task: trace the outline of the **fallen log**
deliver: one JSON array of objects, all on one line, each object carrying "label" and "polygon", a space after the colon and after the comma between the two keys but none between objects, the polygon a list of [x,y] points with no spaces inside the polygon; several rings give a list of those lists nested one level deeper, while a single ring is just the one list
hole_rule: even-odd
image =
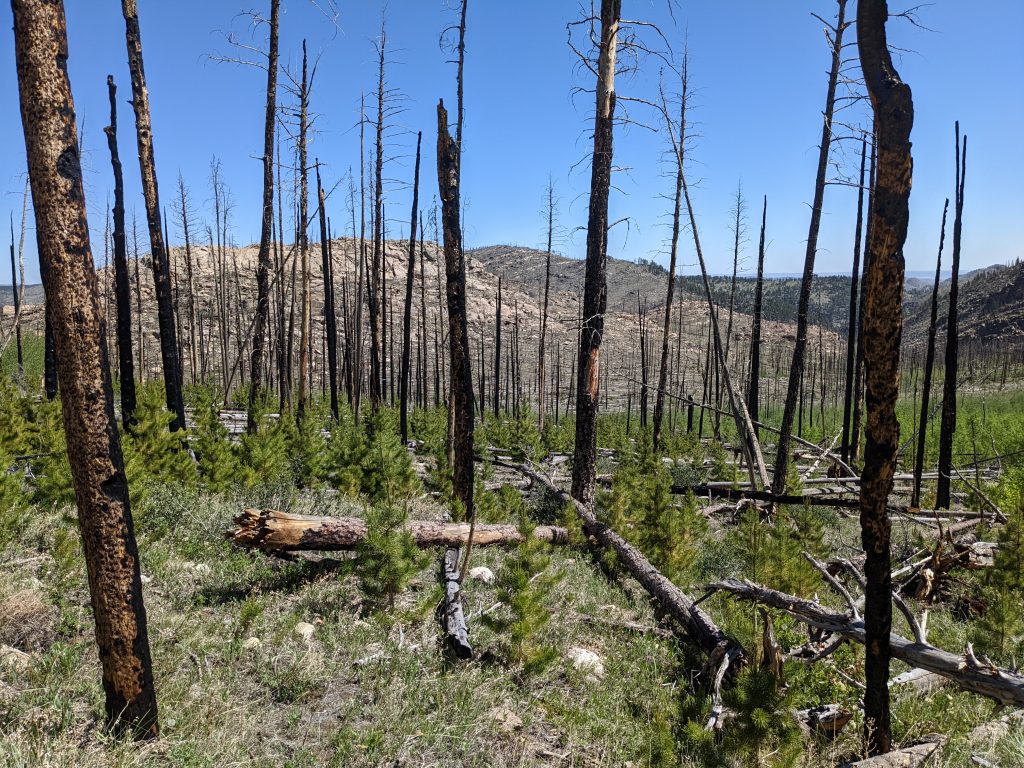
[{"label": "fallen log", "polygon": [[459,564],[461,551],[459,547],[449,547],[445,551],[441,566],[444,597],[438,608],[440,622],[444,632],[446,646],[456,657],[463,660],[472,658],[473,652],[469,639],[467,622],[464,614],[461,596],[461,586]]},{"label": "fallen log", "polygon": [[797,721],[811,732],[830,740],[835,738],[842,731],[852,718],[852,713],[838,704],[827,704],[805,709],[797,710],[792,713]]},{"label": "fallen log", "polygon": [[670,490],[673,495],[683,495],[691,493],[698,498],[703,497],[719,498],[737,501],[746,499],[788,505],[832,506],[859,510],[859,497],[838,497],[831,495],[799,494],[775,494],[771,492],[729,487],[720,487],[709,484],[698,485],[673,485]]},{"label": "fallen log", "polygon": [[[367,522],[362,519],[297,515],[269,509],[262,510],[250,508],[243,511],[233,519],[238,527],[228,532],[227,537],[237,546],[265,551],[340,551],[353,549],[367,536]],[[420,547],[441,546],[458,546],[468,543],[470,528],[469,523],[447,523],[431,521],[409,520],[407,527]],[[524,538],[516,525],[497,525],[477,524],[473,533],[474,546],[520,543]],[[552,543],[568,543],[567,529],[551,526],[536,526],[533,537]]]},{"label": "fallen log", "polygon": [[541,485],[562,502],[571,504],[581,519],[585,533],[603,547],[614,551],[620,564],[635,578],[656,603],[681,626],[692,641],[710,658],[717,660],[716,668],[719,678],[727,672],[727,677],[732,678],[741,666],[746,663],[746,654],[741,645],[716,625],[709,615],[667,578],[637,549],[607,525],[597,519],[592,510],[555,485],[549,478],[527,466],[495,460],[494,464],[518,471]]},{"label": "fallen log", "polygon": [[926,764],[932,756],[936,756],[941,746],[941,740],[934,740],[925,742],[862,760],[842,764],[839,768],[917,768]]},{"label": "fallen log", "polygon": [[[918,642],[891,633],[889,644],[892,657],[918,668],[933,672],[951,681],[963,689],[993,699],[1003,705],[1024,706],[1024,676],[980,661],[976,658],[970,645],[963,656],[944,651],[927,643]],[[863,620],[848,613],[840,613],[814,602],[745,581],[727,579],[710,585],[711,590],[727,592],[739,598],[781,610],[801,622],[835,635],[840,635],[861,644],[865,644],[865,630]]]}]

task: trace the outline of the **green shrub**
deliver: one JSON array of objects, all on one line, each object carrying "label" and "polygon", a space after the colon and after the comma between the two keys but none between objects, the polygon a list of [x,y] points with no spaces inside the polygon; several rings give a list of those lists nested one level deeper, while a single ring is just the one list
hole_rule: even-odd
[{"label": "green shrub", "polygon": [[401,506],[382,505],[371,508],[367,516],[368,533],[357,549],[359,556],[355,566],[355,572],[370,607],[393,610],[396,598],[406,587],[410,581],[428,562],[429,556],[418,548],[412,535],[406,527],[408,516],[406,510]]}]

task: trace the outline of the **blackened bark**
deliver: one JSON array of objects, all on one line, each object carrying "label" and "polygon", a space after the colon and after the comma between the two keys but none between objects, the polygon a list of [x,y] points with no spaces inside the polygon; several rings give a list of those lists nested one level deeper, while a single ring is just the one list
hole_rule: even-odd
[{"label": "blackened bark", "polygon": [[[753,310],[750,353],[750,376],[747,401],[748,410],[752,423],[755,437],[758,433],[759,409],[760,398],[761,338],[763,306],[763,289],[765,250],[767,199],[765,194],[763,202],[762,218],[759,241],[757,273]],[[692,422],[692,403],[690,409]]]},{"label": "blackened bark", "polygon": [[575,442],[571,495],[587,507],[593,504],[596,473],[597,421],[599,390],[600,358],[606,303],[606,261],[609,193],[610,189],[615,101],[615,73],[618,35],[622,0],[602,0],[600,15],[601,27],[596,92],[596,102],[585,267],[585,277],[577,375]]},{"label": "blackened bark", "polygon": [[910,503],[910,507],[920,507],[920,500],[929,414],[931,388],[935,353],[937,329],[938,297],[941,275],[941,259],[945,236],[946,223],[949,201],[947,197],[944,205],[936,267],[936,273],[933,287],[927,345],[923,379],[922,392],[914,468],[913,490]]},{"label": "blackened bark", "polygon": [[967,139],[964,135],[961,149],[959,122],[955,126],[956,146],[956,180],[954,217],[948,316],[946,326],[946,341],[943,397],[939,443],[938,479],[936,502],[936,508],[948,508],[950,504],[950,486],[952,467],[953,438],[957,424],[957,383],[959,363],[958,300],[964,186],[966,171]]},{"label": "blackened bark", "polygon": [[186,428],[181,374],[173,310],[173,300],[168,255],[163,236],[149,103],[143,63],[141,36],[135,0],[122,0],[122,9],[126,27],[126,40],[132,89],[132,102],[135,113],[139,159],[151,250],[167,410],[175,416],[170,425],[171,432]]},{"label": "blackened bark", "polygon": [[263,169],[263,183],[261,233],[257,261],[257,301],[250,361],[250,384],[247,421],[247,429],[251,434],[258,430],[257,410],[262,394],[265,338],[267,334],[270,306],[270,289],[269,274],[272,267],[271,248],[273,217],[273,157],[275,134],[280,0],[271,0],[271,6],[267,68],[267,83],[265,107]]},{"label": "blackened bark", "polygon": [[502,276],[499,274],[497,291],[494,342],[493,375],[493,400],[492,405],[495,418],[499,416],[501,389],[501,352],[502,310]]},{"label": "blackened bark", "polygon": [[406,278],[406,285],[403,324],[403,340],[402,345],[399,400],[400,408],[400,431],[403,442],[408,441],[408,415],[411,351],[412,310],[415,275],[415,259],[417,232],[419,182],[422,132],[418,132],[410,226],[410,237]]},{"label": "blackened bark", "polygon": [[44,395],[49,402],[57,398],[59,382],[58,377],[56,344],[49,310],[44,311]]},{"label": "blackened bark", "polygon": [[301,419],[306,409],[309,387],[309,369],[311,322],[311,299],[308,231],[308,172],[307,157],[309,89],[307,46],[304,38],[303,49],[302,77],[300,88],[298,152],[299,177],[299,192],[297,229],[301,266],[300,340],[298,354],[298,387],[296,405],[296,418]]},{"label": "blackened bark", "polygon": [[[10,259],[11,263],[11,284],[14,308],[14,331],[16,339],[16,351],[18,372],[20,376],[24,377],[24,366],[22,336],[20,323],[21,303],[21,296],[18,281],[18,272],[15,254],[13,215],[12,213],[11,228]],[[25,281],[21,279],[22,286]]]},{"label": "blackened bark", "polygon": [[[864,350],[861,341],[863,334],[866,294],[863,288],[866,284],[870,263],[870,251],[865,249],[861,273],[861,284],[857,320],[857,343],[854,378],[853,409],[850,446],[850,460],[855,464],[860,451],[860,439],[862,431]],[[873,125],[869,173],[867,210],[869,214],[865,230],[865,242],[870,241],[872,221],[870,213],[873,207],[876,174],[877,152],[876,132]]]},{"label": "blackened bark", "polygon": [[860,291],[859,282],[862,239],[864,191],[867,144],[865,135],[862,139],[862,151],[860,167],[853,264],[852,269],[848,320],[843,421],[841,441],[841,458],[844,463],[848,463],[850,459],[850,430],[853,406],[855,369],[857,358],[858,324],[859,315],[858,308]]},{"label": "blackened bark", "polygon": [[136,401],[134,366],[133,362],[130,285],[126,249],[124,196],[122,168],[117,145],[116,87],[112,76],[108,75],[107,82],[110,107],[110,125],[104,129],[110,154],[114,181],[113,230],[116,312],[116,325],[120,380],[121,419],[124,430],[130,432],[135,421],[134,416]]},{"label": "blackened bark", "polygon": [[892,618],[890,527],[886,504],[892,487],[898,449],[899,427],[895,409],[898,396],[904,266],[903,247],[907,233],[913,164],[910,137],[913,121],[912,90],[901,81],[888,52],[885,27],[888,12],[886,0],[859,0],[857,16],[857,35],[862,69],[875,116],[878,148],[878,161],[874,203],[871,210],[870,267],[864,289],[866,294],[863,333],[867,418],[864,467],[861,480],[861,518],[862,542],[866,555],[865,621],[866,655],[864,703],[866,739],[870,755],[885,753],[892,747],[888,683]]},{"label": "blackened bark", "polygon": [[772,485],[772,491],[780,495],[785,489],[788,469],[792,428],[803,374],[807,338],[808,316],[813,275],[826,181],[836,89],[842,62],[842,42],[844,33],[848,25],[845,19],[846,0],[838,0],[838,16],[832,39],[832,63],[830,71],[822,127],[813,203],[797,312],[797,331],[781,425]]},{"label": "blackened bark", "polygon": [[[543,435],[545,420],[546,393],[545,370],[545,350],[549,303],[551,258],[554,222],[554,200],[553,185],[549,177],[547,193],[547,210],[548,218],[547,243],[545,265],[545,278],[538,349],[537,381],[538,423],[538,432]],[[556,393],[556,419],[557,417],[557,391]]]},{"label": "blackened bark", "polygon": [[460,228],[459,156],[458,146],[449,135],[446,109],[440,100],[437,109],[438,131],[437,149],[439,194],[441,201],[446,273],[452,391],[451,396],[454,403],[454,437],[453,488],[456,499],[462,503],[467,520],[474,518],[473,492],[473,455],[474,403],[466,308],[465,265]]},{"label": "blackened bark", "polygon": [[35,215],[39,257],[47,307],[57,351],[63,418],[75,492],[102,669],[107,723],[116,733],[129,733],[140,739],[158,736],[157,707],[150,656],[139,563],[114,407],[103,323],[90,244],[74,106],[67,71],[68,50],[63,3],[50,0],[12,0],[21,112]]},{"label": "blackened bark", "polygon": [[315,161],[318,198],[318,214],[320,222],[322,268],[324,289],[324,303],[323,307],[326,339],[327,363],[327,376],[329,389],[331,416],[336,423],[339,419],[338,384],[337,330],[334,294],[334,284],[331,241],[328,230],[325,208],[325,195],[319,171],[319,162]]}]

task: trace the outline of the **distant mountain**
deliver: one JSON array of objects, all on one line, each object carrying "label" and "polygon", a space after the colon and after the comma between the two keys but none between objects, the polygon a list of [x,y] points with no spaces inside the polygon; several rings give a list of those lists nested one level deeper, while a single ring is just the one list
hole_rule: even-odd
[{"label": "distant mountain", "polygon": [[[23,300],[26,305],[41,304],[44,300],[44,293],[42,284],[26,284],[23,296]],[[14,294],[11,285],[0,285],[0,307],[13,306],[14,300]]]}]

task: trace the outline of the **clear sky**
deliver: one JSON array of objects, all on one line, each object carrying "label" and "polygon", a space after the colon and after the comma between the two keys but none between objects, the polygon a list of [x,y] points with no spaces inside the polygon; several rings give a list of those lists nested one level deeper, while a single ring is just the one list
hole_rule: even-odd
[{"label": "clear sky", "polygon": [[[802,266],[829,59],[820,23],[810,13],[833,17],[835,0],[678,2],[671,17],[668,0],[623,0],[623,17],[655,21],[677,55],[688,33],[700,137],[691,150],[691,173],[705,254],[713,272],[731,269],[730,210],[738,181],[748,201],[748,237],[743,253],[747,271],[753,268],[762,195],[769,195],[767,272],[798,272]],[[576,66],[566,40],[566,24],[579,15],[577,0],[471,0],[468,15],[463,186],[467,246],[507,243],[538,247],[544,240],[543,189],[550,173],[560,199],[561,251],[578,258],[584,251],[592,95],[573,95],[574,86],[592,87],[590,74]],[[890,44],[908,50],[896,63],[913,90],[916,116],[912,137],[915,164],[907,270],[933,269],[942,201],[953,192],[953,122],[958,118],[969,139],[962,268],[969,269],[1024,256],[1024,144],[1016,133],[1024,123],[1024,49],[1018,36],[1024,22],[1022,0],[936,0],[918,11],[925,31],[898,19],[890,23]],[[215,62],[215,55],[238,55],[224,39],[229,29],[254,45],[264,45],[264,31],[253,37],[238,12],[270,5],[268,0],[138,0],[162,202],[170,211],[179,171],[191,189],[199,218],[210,218],[209,163],[217,156],[234,202],[232,239],[240,245],[258,240],[265,76],[254,68]],[[407,99],[389,134],[386,207],[391,237],[407,232],[415,131],[425,133],[421,199],[436,195],[436,102],[440,97],[454,111],[456,72],[437,43],[442,29],[458,19],[442,0],[334,0],[339,14],[334,24],[321,12],[328,0],[283,0],[281,62],[296,70],[303,36],[319,60],[312,98],[317,130],[309,154],[320,159],[328,187],[357,167],[359,94],[376,89],[375,41],[384,9],[388,28],[389,83]],[[143,214],[120,3],[115,0],[66,0],[70,43],[70,73],[81,132],[94,257],[103,259],[103,221],[112,179],[103,128],[109,121],[105,77],[111,72],[119,86],[120,149],[125,171],[128,209]],[[634,125],[616,133],[617,190],[612,194],[612,219],[630,217],[610,238],[611,256],[666,260],[670,179],[663,135]],[[0,140],[1,283],[9,283],[7,218],[20,215],[25,162],[8,3],[0,6]],[[856,191],[835,185],[828,189],[816,270],[823,273],[849,271]],[[663,62],[650,56],[635,75],[618,81],[619,96],[654,97]],[[345,181],[328,204],[336,233],[349,234]],[[28,279],[38,280],[31,216],[27,248]],[[693,251],[688,236],[681,239],[682,270],[693,272]],[[640,122],[657,123],[652,111],[634,105],[631,115]],[[171,241],[180,242],[180,231],[172,214]],[[865,121],[864,110],[849,112],[849,119]]]}]

